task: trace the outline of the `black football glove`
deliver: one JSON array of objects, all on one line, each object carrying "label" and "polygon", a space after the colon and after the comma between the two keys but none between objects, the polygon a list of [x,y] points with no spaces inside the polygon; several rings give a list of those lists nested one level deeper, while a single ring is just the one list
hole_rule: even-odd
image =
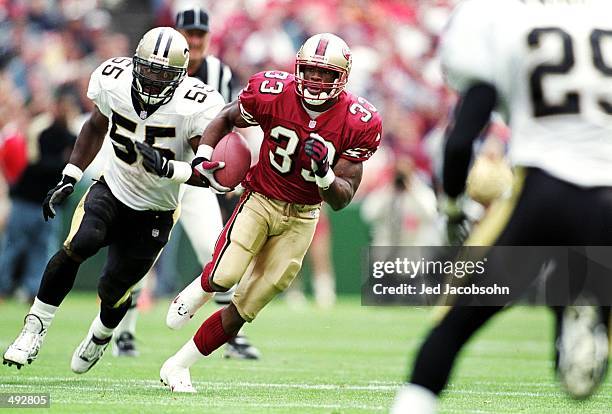
[{"label": "black football glove", "polygon": [[441,211],[446,217],[446,232],[448,244],[452,246],[461,246],[468,237],[473,226],[473,222],[466,213],[463,199],[457,199],[446,197],[442,197],[439,207]]},{"label": "black football glove", "polygon": [[73,192],[77,180],[71,176],[63,175],[59,183],[47,193],[42,205],[43,209],[43,216],[46,222],[49,218],[53,219],[56,215],[55,206],[61,205]]},{"label": "black football glove", "polygon": [[309,138],[305,141],[305,145],[304,149],[306,154],[311,158],[311,166],[314,173],[320,177],[325,177],[329,169],[328,149],[322,137],[315,133],[311,133]]},{"label": "black football glove", "polygon": [[155,148],[148,144],[141,142],[136,142],[136,146],[143,157],[143,165],[146,171],[157,175],[160,177],[170,178],[174,174],[173,167],[168,158]]}]

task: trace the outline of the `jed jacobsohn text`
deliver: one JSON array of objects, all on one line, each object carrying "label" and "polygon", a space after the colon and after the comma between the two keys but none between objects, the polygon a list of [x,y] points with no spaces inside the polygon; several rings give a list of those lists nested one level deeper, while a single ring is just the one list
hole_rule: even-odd
[{"label": "jed jacobsohn text", "polygon": [[474,284],[466,286],[453,286],[449,284],[438,284],[433,286],[429,286],[425,284],[418,286],[406,284],[402,284],[398,286],[385,286],[381,284],[375,284],[373,287],[373,293],[376,295],[458,295],[507,295],[511,292],[508,287],[496,285],[490,286],[478,286]]},{"label": "jed jacobsohn text", "polygon": [[457,278],[461,278],[471,275],[482,275],[485,271],[486,258],[476,261],[460,261],[462,260],[455,261],[427,260],[423,258],[417,261],[406,258],[396,258],[395,260],[389,261],[376,261],[372,263],[372,277],[379,279],[385,276],[395,275],[408,277],[412,279],[418,276],[437,275],[451,275]]},{"label": "jed jacobsohn text", "polygon": [[[506,286],[500,286],[494,282],[491,286],[481,286],[485,273],[486,257],[479,260],[429,260],[422,258],[416,260],[407,258],[398,258],[391,260],[375,261],[371,263],[371,276],[376,282],[371,284],[371,293],[377,296],[437,296],[444,295],[448,296],[461,295],[509,295],[510,289]],[[455,286],[452,280],[462,279],[467,276],[471,278],[469,284],[459,286]]]}]

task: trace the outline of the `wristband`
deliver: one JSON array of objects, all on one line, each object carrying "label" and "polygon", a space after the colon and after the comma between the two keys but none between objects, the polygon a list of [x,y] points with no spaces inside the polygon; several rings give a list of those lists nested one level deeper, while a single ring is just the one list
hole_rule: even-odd
[{"label": "wristband", "polygon": [[172,160],[168,162],[173,169],[172,175],[168,178],[173,181],[179,183],[183,183],[187,182],[190,178],[192,174],[192,168],[190,164],[186,162]]},{"label": "wristband", "polygon": [[83,175],[83,171],[80,168],[73,164],[69,163],[65,167],[62,172],[62,174],[73,178],[78,182],[80,181]]},{"label": "wristband", "polygon": [[318,187],[319,187],[324,190],[328,189],[330,186],[334,181],[336,177],[334,173],[332,168],[330,167],[324,177],[319,177],[319,176],[315,174],[315,181]]},{"label": "wristband", "polygon": [[204,158],[209,161],[212,159],[212,154],[214,149],[210,145],[202,144],[203,145],[199,145],[196,153],[195,158]]}]

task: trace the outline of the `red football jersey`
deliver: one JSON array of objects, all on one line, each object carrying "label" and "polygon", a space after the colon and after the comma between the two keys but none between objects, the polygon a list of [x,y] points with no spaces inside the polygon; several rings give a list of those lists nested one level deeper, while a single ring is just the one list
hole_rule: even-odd
[{"label": "red football jersey", "polygon": [[286,72],[268,71],[253,75],[245,89],[240,93],[239,100],[243,118],[252,125],[260,125],[265,135],[260,149],[259,162],[250,169],[242,186],[274,199],[301,204],[316,204],[322,201],[317,188],[311,166],[311,161],[304,151],[304,141],[313,133],[317,133],[325,140],[329,150],[329,158],[333,168],[339,157],[356,162],[362,162],[368,159],[376,150],[380,142],[382,131],[382,120],[374,107],[364,99],[345,91],[341,93],[336,104],[313,120],[303,106],[301,99],[296,93],[294,76]]}]

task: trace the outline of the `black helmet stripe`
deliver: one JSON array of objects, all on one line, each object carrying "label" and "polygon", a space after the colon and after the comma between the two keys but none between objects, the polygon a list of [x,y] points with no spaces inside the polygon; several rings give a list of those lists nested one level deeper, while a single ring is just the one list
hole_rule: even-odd
[{"label": "black helmet stripe", "polygon": [[163,56],[165,58],[167,58],[168,57],[170,48],[173,38],[172,34],[170,34],[168,41],[167,41]]},{"label": "black helmet stripe", "polygon": [[157,39],[155,47],[153,53],[155,55],[157,54],[159,49],[164,32],[162,29],[159,34]]}]

